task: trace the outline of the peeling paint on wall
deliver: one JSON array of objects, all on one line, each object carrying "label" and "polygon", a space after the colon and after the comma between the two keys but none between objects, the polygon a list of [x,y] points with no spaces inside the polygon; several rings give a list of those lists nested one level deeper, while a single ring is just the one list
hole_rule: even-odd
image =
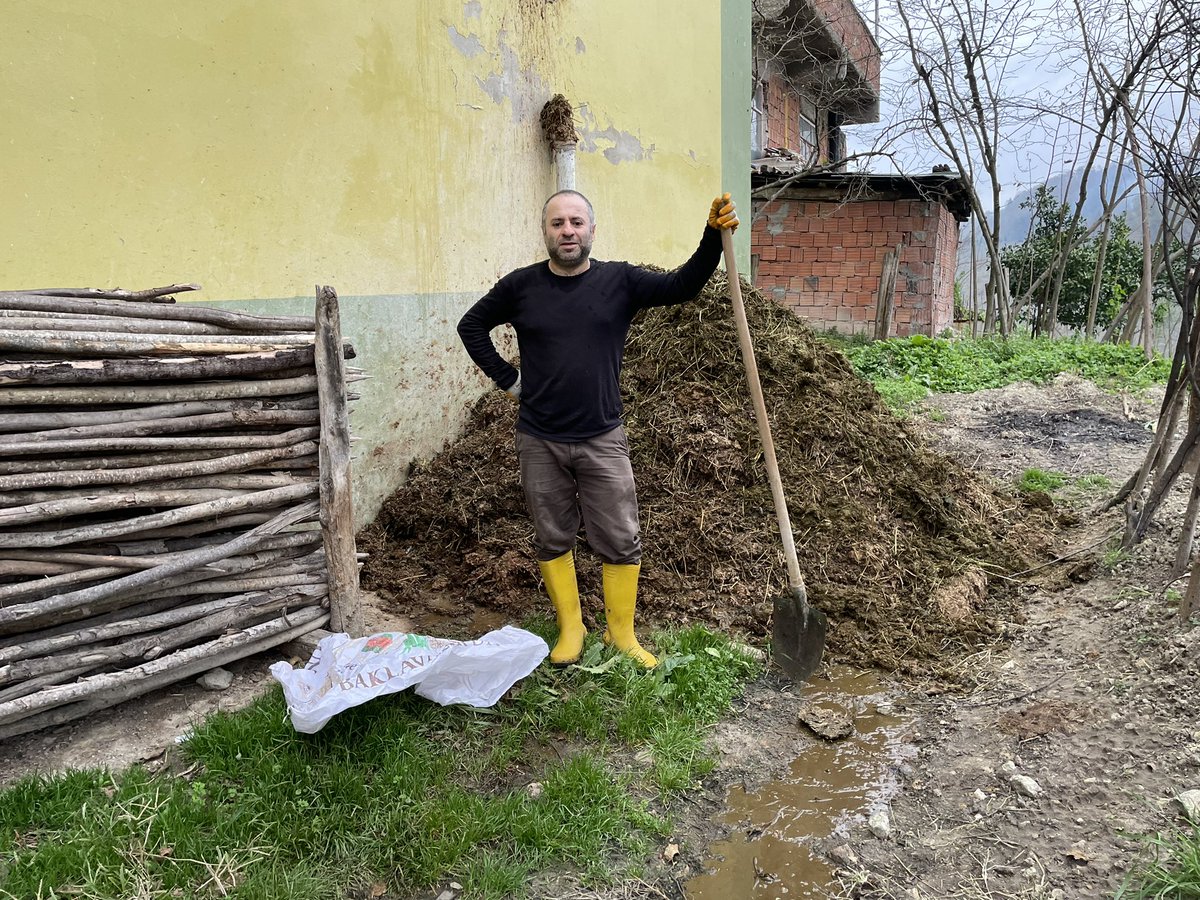
[{"label": "peeling paint on wall", "polygon": [[586,53],[586,46],[582,38],[577,36],[575,44],[575,50],[576,54],[581,55]]},{"label": "peeling paint on wall", "polygon": [[[630,132],[620,130],[610,123],[605,129],[595,128],[595,118],[586,107],[579,110],[584,123],[580,129],[580,149],[584,152],[593,153],[600,151],[607,160],[615,166],[623,162],[632,162],[652,159],[657,145],[645,146],[637,136]],[[606,144],[611,145],[601,150],[601,145]]]},{"label": "peeling paint on wall", "polygon": [[482,3],[478,0],[471,0],[464,5],[463,12],[464,19],[477,19],[481,18],[482,10]]},{"label": "peeling paint on wall", "polygon": [[498,51],[500,66],[500,72],[494,72],[486,78],[476,77],[476,81],[482,91],[495,103],[499,105],[507,99],[512,105],[512,121],[517,122],[535,121],[538,113],[551,93],[540,75],[530,67],[521,67],[517,52],[507,43],[505,32],[501,32]]},{"label": "peeling paint on wall", "polygon": [[448,31],[452,45],[465,57],[472,58],[485,52],[485,48],[479,38],[473,34],[465,35],[459,32],[455,26],[449,26]]},{"label": "peeling paint on wall", "polygon": [[639,139],[630,133],[610,127],[604,131],[590,135],[591,140],[587,142],[594,146],[596,140],[604,140],[611,141],[613,145],[603,151],[604,157],[611,163],[615,165],[623,162],[647,160],[652,159],[655,146],[644,147]]}]

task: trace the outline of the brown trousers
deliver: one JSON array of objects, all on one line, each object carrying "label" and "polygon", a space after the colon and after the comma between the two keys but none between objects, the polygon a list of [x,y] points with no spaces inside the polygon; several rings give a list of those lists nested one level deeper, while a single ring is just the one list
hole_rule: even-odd
[{"label": "brown trousers", "polygon": [[619,426],[605,433],[581,442],[563,443],[544,440],[519,431],[515,436],[523,489],[534,526],[537,557],[541,562],[554,559],[574,548],[582,520],[589,545],[606,562],[617,564],[636,564],[641,560],[641,546],[635,485],[624,428]]}]

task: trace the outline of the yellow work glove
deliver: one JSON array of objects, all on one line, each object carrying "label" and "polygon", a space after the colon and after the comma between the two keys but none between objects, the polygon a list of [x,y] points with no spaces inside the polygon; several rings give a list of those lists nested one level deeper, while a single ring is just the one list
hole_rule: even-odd
[{"label": "yellow work glove", "polygon": [[706,224],[715,229],[729,229],[732,233],[738,226],[739,222],[734,204],[729,193],[725,193],[713,200]]}]

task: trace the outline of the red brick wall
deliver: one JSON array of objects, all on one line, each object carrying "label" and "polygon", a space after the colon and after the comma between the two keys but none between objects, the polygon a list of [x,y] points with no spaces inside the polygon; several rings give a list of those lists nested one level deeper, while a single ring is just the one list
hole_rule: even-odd
[{"label": "red brick wall", "polygon": [[940,215],[938,221],[938,231],[933,291],[939,305],[939,321],[945,320],[947,324],[943,327],[949,327],[954,318],[954,285],[956,277],[959,242],[959,224],[951,213],[939,204]]},{"label": "red brick wall", "polygon": [[937,334],[951,326],[953,318],[953,281],[959,228],[951,213],[940,203],[913,199],[836,202],[805,200],[776,200],[753,223],[751,254],[757,258],[755,286],[807,320],[814,328],[835,328],[844,333],[869,333],[873,327],[876,297],[885,251],[903,243],[895,291],[892,335]]},{"label": "red brick wall", "polygon": [[815,0],[815,7],[845,49],[849,58],[856,66],[878,95],[880,87],[880,73],[881,53],[867,24],[851,0]]}]

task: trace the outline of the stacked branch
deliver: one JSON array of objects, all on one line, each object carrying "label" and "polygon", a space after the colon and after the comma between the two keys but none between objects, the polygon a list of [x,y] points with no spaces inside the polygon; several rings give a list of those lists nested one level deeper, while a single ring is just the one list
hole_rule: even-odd
[{"label": "stacked branch", "polygon": [[[0,293],[0,673],[0,739],[64,722],[281,643],[331,622],[353,625],[354,615],[332,608],[340,591],[344,606],[356,593],[358,562],[350,525],[333,522],[329,510],[348,506],[347,382],[364,377],[344,364],[355,352],[340,340],[335,292],[319,288],[317,317],[261,316],[174,303],[174,294],[197,286],[174,285],[146,291],[43,290]],[[326,524],[349,532],[349,543]]]}]

